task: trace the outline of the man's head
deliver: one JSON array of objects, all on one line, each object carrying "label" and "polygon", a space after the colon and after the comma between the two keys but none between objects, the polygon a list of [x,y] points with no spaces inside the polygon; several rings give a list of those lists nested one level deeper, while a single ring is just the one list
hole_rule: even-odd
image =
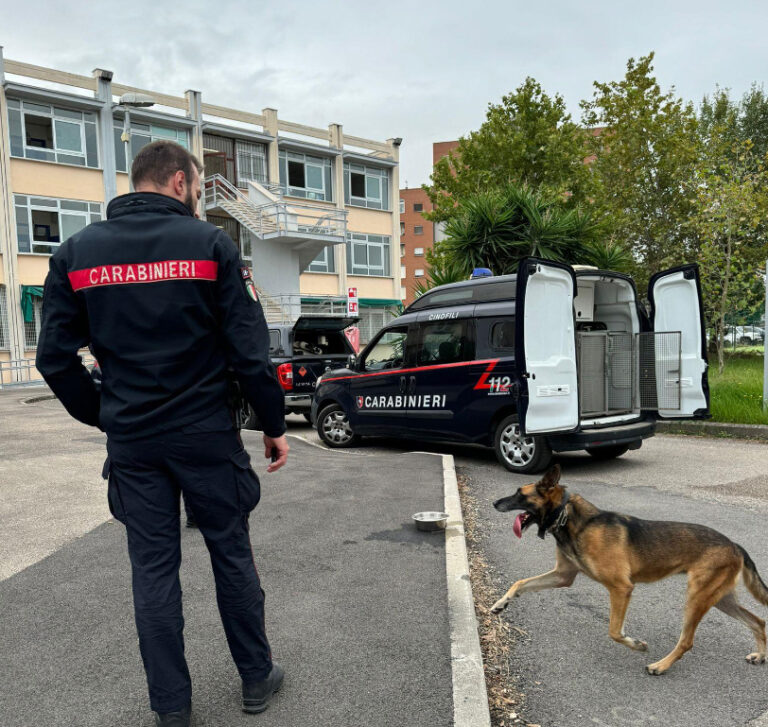
[{"label": "man's head", "polygon": [[162,194],[178,200],[188,207],[194,216],[199,217],[198,206],[201,193],[200,177],[203,167],[197,159],[179,144],[169,141],[156,141],[143,147],[134,159],[131,170],[131,181],[136,192],[152,192]]}]

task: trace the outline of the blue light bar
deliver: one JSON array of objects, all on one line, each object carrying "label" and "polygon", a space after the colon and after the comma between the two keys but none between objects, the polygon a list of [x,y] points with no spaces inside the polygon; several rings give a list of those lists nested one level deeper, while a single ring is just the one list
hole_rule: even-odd
[{"label": "blue light bar", "polygon": [[470,279],[484,278],[489,277],[493,277],[492,271],[488,268],[475,268],[472,272]]}]

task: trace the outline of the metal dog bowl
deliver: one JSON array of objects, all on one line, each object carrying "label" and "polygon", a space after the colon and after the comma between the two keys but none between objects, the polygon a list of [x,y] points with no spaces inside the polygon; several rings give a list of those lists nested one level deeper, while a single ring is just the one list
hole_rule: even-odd
[{"label": "metal dog bowl", "polygon": [[434,512],[430,511],[417,513],[412,516],[418,530],[422,531],[431,532],[442,530],[446,528],[448,518],[448,514],[443,512]]}]

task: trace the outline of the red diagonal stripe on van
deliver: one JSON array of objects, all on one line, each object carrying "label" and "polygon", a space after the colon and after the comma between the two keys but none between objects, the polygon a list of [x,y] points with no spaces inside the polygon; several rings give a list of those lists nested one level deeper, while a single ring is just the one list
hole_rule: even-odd
[{"label": "red diagonal stripe on van", "polygon": [[[323,377],[321,384],[333,381],[362,378],[387,375],[401,375],[407,373],[449,368],[462,367],[481,364],[492,364],[491,368],[497,364],[500,359],[492,360],[476,360],[443,364],[402,369],[393,369],[362,374],[349,375],[329,378]],[[491,370],[489,369],[482,375],[485,375]]]},{"label": "red diagonal stripe on van", "polygon": [[493,360],[489,365],[478,381],[474,388],[476,390],[487,390],[491,389],[491,385],[486,382],[490,374],[494,369],[499,360]]},{"label": "red diagonal stripe on van", "polygon": [[77,291],[88,288],[112,285],[163,282],[174,280],[202,280],[213,281],[217,280],[218,262],[211,260],[166,260],[152,262],[103,265],[72,271],[68,275],[73,290]]}]

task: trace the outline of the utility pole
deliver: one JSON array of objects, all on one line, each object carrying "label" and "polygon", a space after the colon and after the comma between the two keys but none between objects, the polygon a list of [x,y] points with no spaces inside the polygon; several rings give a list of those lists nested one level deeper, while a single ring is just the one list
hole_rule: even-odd
[{"label": "utility pole", "polygon": [[765,291],[766,297],[764,315],[764,371],[763,394],[763,408],[764,412],[768,412],[768,260],[766,260],[765,285]]}]

